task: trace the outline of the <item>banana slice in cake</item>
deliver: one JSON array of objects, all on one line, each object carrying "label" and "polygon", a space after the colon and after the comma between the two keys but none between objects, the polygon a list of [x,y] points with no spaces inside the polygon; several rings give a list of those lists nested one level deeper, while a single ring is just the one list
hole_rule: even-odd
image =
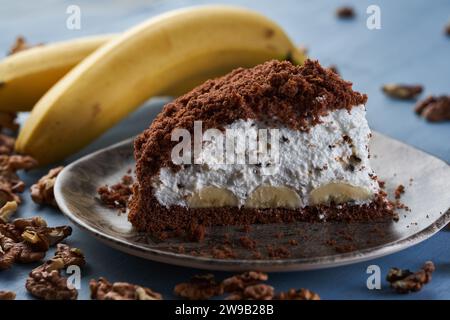
[{"label": "banana slice in cake", "polygon": [[283,186],[261,186],[251,193],[251,194],[245,203],[245,207],[252,208],[292,208],[290,209],[298,208],[302,206],[301,200],[299,196],[295,191],[290,188]]}]

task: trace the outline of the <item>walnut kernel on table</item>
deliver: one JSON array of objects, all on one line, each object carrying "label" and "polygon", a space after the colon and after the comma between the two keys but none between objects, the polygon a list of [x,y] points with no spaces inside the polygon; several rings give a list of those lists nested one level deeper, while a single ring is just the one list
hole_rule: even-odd
[{"label": "walnut kernel on table", "polygon": [[[17,132],[19,128],[19,124],[16,122],[17,114],[13,112],[0,112],[0,130],[6,129],[13,133]],[[14,138],[11,137],[3,134],[1,135],[11,138],[14,142]],[[12,152],[8,153],[11,154]]]},{"label": "walnut kernel on table", "polygon": [[356,15],[354,10],[353,7],[347,6],[343,6],[336,9],[336,16],[341,19],[353,19]]},{"label": "walnut kernel on table", "polygon": [[243,290],[248,286],[256,284],[263,281],[267,281],[268,277],[266,273],[254,271],[249,271],[241,274],[237,275],[227,278],[222,281],[222,285],[225,292],[231,292]]},{"label": "walnut kernel on table", "polygon": [[25,287],[32,295],[40,299],[49,300],[73,300],[77,299],[78,293],[76,289],[69,287],[67,279],[61,275],[61,271],[69,266],[74,265],[81,267],[85,266],[85,259],[83,253],[78,248],[71,248],[64,244],[58,244],[55,255],[52,259],[47,261],[42,265],[32,270],[27,278]]},{"label": "walnut kernel on table", "polygon": [[3,204],[3,205],[0,209],[0,223],[7,223],[12,215],[13,215],[17,210],[18,205],[16,201],[7,201],[7,202]]},{"label": "walnut kernel on table", "polygon": [[413,85],[403,84],[389,83],[391,84],[387,84],[383,85],[382,90],[385,94],[392,98],[404,100],[412,100],[418,97],[423,91],[423,86],[421,85]]},{"label": "walnut kernel on table", "polygon": [[8,55],[12,55],[19,52],[24,51],[33,47],[37,46],[41,46],[43,44],[31,45],[26,41],[25,37],[21,36],[17,36],[8,53]]},{"label": "walnut kernel on table", "polygon": [[119,282],[111,283],[107,280],[102,277],[97,280],[92,279],[89,284],[91,293],[91,299],[100,300],[162,300],[162,295],[152,290],[151,289],[124,282]]},{"label": "walnut kernel on table", "polygon": [[46,175],[39,179],[39,180],[36,184],[32,185],[30,190],[32,199],[35,203],[43,205],[44,204],[48,204],[57,207],[57,204],[55,200],[54,193],[54,185],[57,177],[64,167],[60,166],[50,170]]},{"label": "walnut kernel on table", "polygon": [[129,175],[124,175],[119,183],[109,186],[107,185],[99,187],[97,191],[103,204],[109,208],[114,209],[118,209],[120,212],[125,213],[127,209],[127,205],[132,193],[133,177]]},{"label": "walnut kernel on table", "polygon": [[6,155],[2,154],[0,157],[0,205],[4,205],[7,201],[14,201],[18,204],[20,204],[21,200],[18,193],[22,193],[25,189],[25,184],[19,177],[16,172],[19,170],[29,170],[35,167],[38,163],[33,158],[28,156],[14,155]]},{"label": "walnut kernel on table", "polygon": [[266,284],[260,283],[261,284],[256,284],[245,287],[242,291],[235,292],[226,297],[226,300],[272,300],[274,296],[274,288],[271,286]]}]

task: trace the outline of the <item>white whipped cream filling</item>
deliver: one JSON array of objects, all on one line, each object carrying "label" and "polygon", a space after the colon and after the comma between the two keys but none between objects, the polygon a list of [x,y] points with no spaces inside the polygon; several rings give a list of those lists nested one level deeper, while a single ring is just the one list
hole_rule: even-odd
[{"label": "white whipped cream filling", "polygon": [[[307,206],[309,201],[309,194],[313,189],[331,182],[345,182],[355,186],[364,188],[373,196],[378,190],[380,186],[370,176],[373,172],[370,166],[368,146],[371,132],[365,117],[366,111],[363,105],[353,107],[350,111],[343,109],[336,110],[321,118],[321,123],[314,126],[307,133],[283,127],[279,128],[279,163],[275,166],[262,162],[260,166],[248,164],[224,164],[216,163],[212,157],[217,146],[213,140],[203,144],[202,159],[208,159],[208,164],[196,165],[186,165],[177,171],[164,167],[160,169],[160,173],[153,178],[154,195],[161,204],[167,207],[174,205],[188,206],[187,201],[195,192],[207,186],[211,186],[228,189],[238,198],[241,207],[249,196],[259,185],[284,186],[291,188],[297,192],[301,199],[303,206]],[[265,128],[254,120],[237,120],[225,128],[240,129]],[[361,160],[356,163],[352,161],[353,170],[349,169],[349,159],[352,154]]]}]

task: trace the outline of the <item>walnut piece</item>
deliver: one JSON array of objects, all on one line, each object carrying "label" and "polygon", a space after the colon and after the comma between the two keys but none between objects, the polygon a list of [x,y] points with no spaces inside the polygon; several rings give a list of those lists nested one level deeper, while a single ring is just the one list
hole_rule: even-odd
[{"label": "walnut piece", "polygon": [[267,281],[268,277],[266,273],[254,271],[250,271],[237,275],[227,278],[222,281],[222,285],[225,292],[229,292],[240,291],[244,290],[248,286],[253,285],[263,281]]},{"label": "walnut piece", "polygon": [[[12,132],[12,133],[16,133],[19,128],[19,126],[17,122],[16,123],[17,114],[13,112],[0,112],[0,130],[5,129],[6,129]],[[8,137],[14,141],[14,138],[7,136],[5,137]],[[13,148],[12,151],[14,150]],[[10,154],[12,153],[11,151]]]},{"label": "walnut piece", "polygon": [[44,45],[41,43],[34,45],[30,45],[22,35],[16,37],[15,41],[12,45],[8,53],[8,55],[11,55],[34,47]]},{"label": "walnut piece", "polygon": [[59,244],[54,257],[46,262],[42,265],[32,270],[27,278],[25,287],[35,297],[46,300],[73,300],[77,299],[78,293],[75,288],[70,288],[67,282],[67,279],[61,275],[61,271],[71,265],[77,265],[81,267],[85,265],[85,261],[84,256],[80,250],[75,248],[72,249],[66,245],[62,244]]},{"label": "walnut piece", "polygon": [[174,294],[180,297],[185,298],[191,300],[203,300],[208,299],[214,296],[218,296],[223,294],[223,288],[221,284],[216,282],[215,278],[213,274],[205,274],[203,275],[196,275],[189,280],[191,281],[182,283],[176,285],[174,289]]},{"label": "walnut piece", "polygon": [[424,285],[431,281],[432,274],[435,270],[435,267],[432,261],[427,261],[420,270],[414,273],[407,269],[391,268],[388,273],[386,279],[390,284],[391,288],[398,293],[406,293],[420,291]]},{"label": "walnut piece", "polygon": [[423,91],[423,86],[419,85],[415,85],[401,84],[389,83],[391,84],[387,84],[383,85],[382,90],[385,94],[392,98],[404,100],[411,100],[416,99],[418,95],[420,95]]},{"label": "walnut piece", "polygon": [[307,289],[302,288],[298,290],[294,289],[290,289],[286,292],[281,292],[277,294],[274,298],[274,299],[279,300],[320,300],[320,296],[316,293]]},{"label": "walnut piece", "polygon": [[70,226],[60,226],[58,227],[52,227],[26,228],[22,235],[22,239],[32,248],[38,251],[46,251],[52,246],[60,242],[71,234],[72,230]]},{"label": "walnut piece", "polygon": [[55,258],[57,259],[61,259],[63,262],[65,266],[76,265],[80,267],[84,267],[86,263],[84,255],[80,249],[78,248],[72,248],[65,244],[59,243],[57,246],[57,250],[55,254]]},{"label": "walnut piece", "polygon": [[92,279],[89,284],[91,292],[91,299],[100,300],[162,300],[162,295],[153,291],[151,289],[124,282],[119,282],[111,283],[107,280],[102,277],[97,280]]},{"label": "walnut piece", "polygon": [[15,262],[20,263],[29,263],[42,260],[45,256],[46,252],[50,247],[55,245],[70,235],[72,230],[69,226],[51,227],[47,227],[46,221],[39,217],[33,217],[25,219],[17,219],[10,223],[0,223],[0,270],[10,268]]},{"label": "walnut piece", "polygon": [[14,292],[10,291],[0,291],[0,300],[14,300],[16,298],[16,294]]},{"label": "walnut piece", "polygon": [[434,96],[430,96],[425,99],[417,104],[415,108],[415,112],[423,117],[427,120],[431,122],[435,122],[446,121],[450,120],[450,96],[440,96],[436,97]]},{"label": "walnut piece", "polygon": [[272,300],[274,296],[274,289],[272,286],[265,284],[256,284],[245,287],[244,291],[238,291],[233,293],[226,298],[226,300]]},{"label": "walnut piece", "polygon": [[30,190],[32,199],[35,203],[43,205],[46,204],[51,205],[57,208],[57,204],[54,197],[54,185],[57,177],[59,173],[63,170],[64,166],[60,166],[50,170],[46,175],[39,179],[39,180],[36,184],[32,185]]}]

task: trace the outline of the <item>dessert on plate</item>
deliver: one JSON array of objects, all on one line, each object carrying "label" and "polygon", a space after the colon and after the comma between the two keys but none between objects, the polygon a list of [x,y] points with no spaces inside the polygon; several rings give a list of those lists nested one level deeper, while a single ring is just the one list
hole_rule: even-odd
[{"label": "dessert on plate", "polygon": [[335,73],[323,67],[316,61],[307,60],[301,67],[286,61],[270,61],[249,69],[237,69],[221,78],[210,80],[165,106],[150,126],[135,140],[136,180],[130,207],[129,220],[138,230],[158,234],[167,231],[183,231],[193,225],[245,225],[257,223],[288,223],[296,221],[366,221],[393,217],[392,208],[379,187],[376,175],[370,167],[369,143],[371,132],[365,117],[367,96],[352,90],[352,84],[342,79]]}]

